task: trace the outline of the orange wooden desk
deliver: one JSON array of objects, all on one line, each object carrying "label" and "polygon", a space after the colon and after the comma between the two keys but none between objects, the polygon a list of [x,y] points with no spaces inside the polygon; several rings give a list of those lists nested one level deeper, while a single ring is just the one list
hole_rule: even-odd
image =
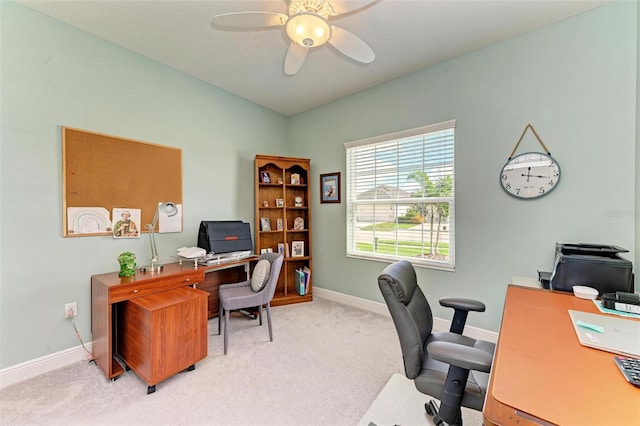
[{"label": "orange wooden desk", "polygon": [[93,342],[93,356],[96,363],[102,370],[108,379],[114,379],[125,371],[115,358],[115,306],[119,303],[140,297],[152,295],[187,286],[193,286],[204,281],[205,268],[194,269],[193,265],[189,264],[183,266],[176,263],[164,265],[162,272],[155,273],[151,272],[143,273],[138,269],[133,277],[119,277],[117,272],[108,273],[91,276],[91,326]]},{"label": "orange wooden desk", "polygon": [[569,309],[588,312],[600,313],[592,301],[575,298],[572,293],[558,292],[510,285],[507,290],[502,323],[493,363],[488,391],[483,412],[484,424],[489,425],[520,425],[546,424],[571,425],[640,425],[640,390],[627,382],[613,361],[614,354],[586,347],[579,344],[568,313]]}]

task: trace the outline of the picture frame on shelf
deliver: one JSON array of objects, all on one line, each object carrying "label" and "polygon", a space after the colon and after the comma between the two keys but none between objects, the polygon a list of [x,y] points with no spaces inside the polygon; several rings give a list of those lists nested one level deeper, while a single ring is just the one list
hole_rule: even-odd
[{"label": "picture frame on shelf", "polygon": [[294,220],[294,224],[293,229],[296,230],[304,230],[304,219],[301,217],[296,217]]},{"label": "picture frame on shelf", "polygon": [[283,243],[278,243],[277,246],[278,253],[283,255],[284,257],[285,253],[285,244]]},{"label": "picture frame on shelf", "polygon": [[341,203],[340,188],[340,172],[333,172],[335,173],[320,174],[320,192],[321,196],[320,203]]},{"label": "picture frame on shelf", "polygon": [[261,174],[261,179],[262,183],[266,183],[267,184],[271,183],[271,180],[269,172],[265,171],[262,171]]},{"label": "picture frame on shelf", "polygon": [[291,184],[294,185],[299,185],[300,183],[300,174],[296,173],[292,173],[291,176]]},{"label": "picture frame on shelf", "polygon": [[263,201],[263,207],[265,207],[265,208],[269,207],[269,205],[268,201],[264,200],[266,201]]},{"label": "picture frame on shelf", "polygon": [[292,257],[304,257],[304,241],[292,241]]},{"label": "picture frame on shelf", "polygon": [[280,230],[284,230],[284,222],[283,218],[277,218],[277,227],[276,229],[280,231]]},{"label": "picture frame on shelf", "polygon": [[284,207],[284,200],[279,198],[278,197],[275,201],[276,203],[276,207]]},{"label": "picture frame on shelf", "polygon": [[261,230],[264,231],[271,231],[270,221],[269,218],[265,217],[262,217],[260,220],[261,226]]}]

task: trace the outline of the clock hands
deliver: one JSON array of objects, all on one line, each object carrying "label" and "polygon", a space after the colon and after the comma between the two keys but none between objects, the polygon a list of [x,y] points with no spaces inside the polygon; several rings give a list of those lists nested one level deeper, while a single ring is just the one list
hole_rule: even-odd
[{"label": "clock hands", "polygon": [[551,176],[535,175],[530,175],[531,167],[528,167],[527,174],[522,173],[521,176],[526,176],[527,178],[527,182],[530,180],[528,179],[532,177],[539,178],[548,178]]},{"label": "clock hands", "polygon": [[540,178],[548,178],[551,176],[535,175],[525,174],[521,174],[521,176],[527,176],[527,178],[531,177]]}]

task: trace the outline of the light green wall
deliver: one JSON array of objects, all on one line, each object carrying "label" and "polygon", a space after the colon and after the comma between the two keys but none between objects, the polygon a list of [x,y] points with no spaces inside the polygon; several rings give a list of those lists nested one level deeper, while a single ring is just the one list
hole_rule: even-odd
[{"label": "light green wall", "polygon": [[[254,104],[14,3],[2,1],[0,5],[1,20],[1,196],[0,367],[5,367],[79,345],[71,323],[64,319],[64,303],[78,301],[77,325],[84,340],[90,342],[90,275],[118,270],[117,255],[124,250],[135,252],[141,265],[151,256],[147,236],[134,240],[118,240],[108,237],[62,238],[61,125],[183,148],[183,179],[184,233],[161,234],[157,239],[162,262],[168,260],[178,246],[195,245],[199,220],[241,219],[253,223],[253,159],[256,153],[281,155],[286,149],[286,118]],[[114,167],[135,167],[136,158],[114,158]]]},{"label": "light green wall", "polygon": [[[555,242],[589,242],[619,245],[631,250],[629,259],[633,260],[638,250],[634,238],[639,219],[633,215],[636,190],[637,50],[637,1],[611,4],[556,24],[451,60],[292,118],[289,123],[289,140],[299,153],[311,157],[313,175],[345,170],[345,142],[449,120],[456,119],[456,269],[455,273],[423,269],[418,270],[420,282],[432,304],[445,295],[479,298],[487,303],[487,313],[470,315],[470,324],[492,330],[498,330],[506,287],[514,276],[537,277],[537,270],[552,270]],[[346,204],[321,205],[314,185],[314,286],[382,302],[375,278],[386,264],[345,258]],[[558,187],[546,197],[531,201],[519,201],[505,194],[498,182],[498,173],[528,122],[532,124],[562,168],[563,175]],[[517,152],[542,150],[531,132]],[[436,305],[434,314],[447,319],[451,313]]]},{"label": "light green wall", "polygon": [[[471,316],[470,324],[497,331],[505,288],[512,275],[535,275],[536,269],[550,269],[554,241],[586,241],[616,244],[629,248],[638,263],[638,215],[633,216],[639,158],[637,150],[638,55],[637,2],[623,2],[605,6],[572,19],[484,49],[289,119],[9,1],[1,1],[0,98],[1,139],[0,150],[0,369],[78,345],[71,324],[63,318],[64,302],[79,301],[78,328],[86,341],[90,340],[90,275],[115,270],[117,254],[128,249],[144,260],[149,253],[147,239],[118,241],[107,237],[62,238],[61,125],[183,148],[184,233],[160,235],[159,249],[165,262],[176,247],[193,244],[200,219],[253,219],[253,158],[256,153],[311,157],[314,180],[322,173],[344,170],[344,142],[455,118],[457,122],[457,271],[450,273],[419,269],[419,276],[431,301],[449,293],[485,299],[489,313]],[[313,185],[314,286],[381,302],[375,279],[384,264],[345,258],[345,205],[319,205],[317,186]],[[505,195],[497,183],[498,172],[523,129],[530,121],[561,164],[563,177],[559,187],[545,199],[522,203]],[[521,149],[539,149],[531,139]],[[449,316],[436,308],[437,316]]]}]

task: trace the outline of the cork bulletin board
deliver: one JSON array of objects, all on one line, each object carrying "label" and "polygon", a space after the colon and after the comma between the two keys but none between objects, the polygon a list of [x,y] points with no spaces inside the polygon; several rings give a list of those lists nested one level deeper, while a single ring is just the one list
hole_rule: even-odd
[{"label": "cork bulletin board", "polygon": [[[64,237],[81,236],[112,235],[111,230],[105,221],[101,221],[103,211],[114,223],[118,218],[112,218],[111,213],[114,208],[124,208],[139,209],[141,214],[139,228],[141,232],[145,232],[145,225],[152,223],[156,208],[159,202],[171,202],[182,205],[182,150],[174,147],[170,147],[111,136],[62,126],[63,220],[63,233]],[[95,225],[90,232],[80,231],[70,228],[72,214],[78,218],[83,217]]]}]

